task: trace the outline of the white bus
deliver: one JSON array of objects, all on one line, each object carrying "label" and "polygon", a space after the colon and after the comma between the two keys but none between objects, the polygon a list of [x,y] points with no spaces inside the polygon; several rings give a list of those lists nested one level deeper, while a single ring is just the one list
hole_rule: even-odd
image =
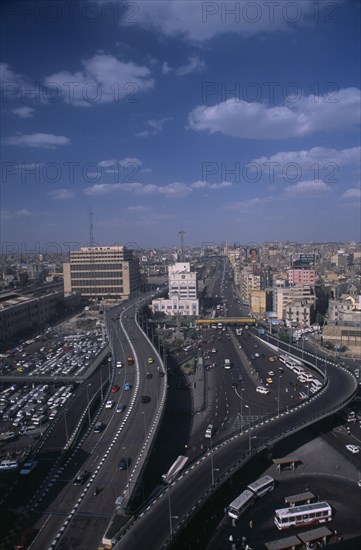
[{"label": "white bus", "polygon": [[228,507],[228,515],[234,519],[238,519],[254,502],[256,495],[251,491],[247,489],[240,494]]},{"label": "white bus", "polygon": [[332,520],[332,507],[326,502],[318,502],[309,504],[275,510],[275,515],[274,522],[279,530],[285,530],[292,526],[296,527],[328,522]]},{"label": "white bus", "polygon": [[254,482],[248,485],[246,490],[241,493],[228,507],[228,515],[234,519],[238,519],[241,514],[252,505],[255,499],[264,495],[274,489],[275,481],[271,476],[266,475],[266,476],[260,478]]},{"label": "white bus", "polygon": [[265,494],[273,490],[274,488],[275,482],[274,480],[271,476],[267,475],[265,476],[260,478],[247,486],[247,489],[251,490],[257,497],[263,496]]}]

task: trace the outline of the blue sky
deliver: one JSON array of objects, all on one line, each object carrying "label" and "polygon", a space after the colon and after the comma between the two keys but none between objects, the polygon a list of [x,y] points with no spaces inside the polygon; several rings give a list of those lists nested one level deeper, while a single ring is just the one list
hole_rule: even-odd
[{"label": "blue sky", "polygon": [[2,250],[50,248],[65,250],[69,241],[81,245],[89,243],[88,209],[92,208],[96,244],[133,243],[140,247],[173,246],[179,244],[179,230],[184,230],[186,245],[200,245],[205,242],[322,241],[360,240],[360,3],[346,0],[283,2],[207,2],[170,0],[135,2],[97,1],[89,2],[45,1],[17,2],[2,2],[1,93],[1,184]]}]

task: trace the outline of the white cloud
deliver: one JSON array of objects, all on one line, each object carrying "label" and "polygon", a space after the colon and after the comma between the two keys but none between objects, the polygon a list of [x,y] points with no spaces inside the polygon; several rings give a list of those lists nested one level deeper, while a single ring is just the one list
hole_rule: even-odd
[{"label": "white cloud", "polygon": [[82,61],[83,69],[75,73],[67,71],[58,72],[44,78],[44,85],[50,89],[54,89],[61,92],[61,98],[67,103],[79,106],[88,106],[113,102],[135,103],[139,101],[139,94],[154,87],[154,81],[148,68],[144,66],[139,66],[132,62],[124,62],[109,54],[98,54],[90,58]]},{"label": "white cloud", "polygon": [[101,161],[97,164],[102,168],[107,168],[106,172],[111,172],[116,171],[119,167],[123,168],[138,167],[142,165],[142,161],[140,159],[133,157],[127,157],[119,160],[113,159],[109,159]]},{"label": "white cloud", "polygon": [[137,138],[138,137],[146,137],[158,135],[159,133],[163,131],[164,127],[165,124],[169,121],[173,120],[173,118],[171,117],[165,117],[161,119],[151,119],[146,122],[146,130],[136,133]]},{"label": "white cloud", "polygon": [[57,136],[52,134],[36,133],[27,135],[25,134],[20,134],[6,138],[5,143],[12,145],[29,147],[53,149],[58,146],[70,144],[70,139],[64,136]]},{"label": "white cloud", "polygon": [[6,220],[14,219],[19,218],[24,218],[33,216],[37,215],[36,213],[32,212],[28,209],[27,208],[24,208],[13,211],[5,210],[1,210],[1,219]]},{"label": "white cloud", "polygon": [[187,196],[195,190],[202,189],[216,190],[226,188],[231,186],[232,182],[222,182],[218,184],[212,184],[202,181],[198,181],[188,185],[181,182],[175,182],[164,185],[147,184],[143,184],[139,182],[127,183],[105,184],[96,184],[90,187],[84,189],[84,194],[92,196],[100,196],[121,193],[132,193],[136,195],[162,195],[168,198],[178,198]]},{"label": "white cloud", "polygon": [[359,163],[361,152],[361,147],[356,147],[338,150],[337,149],[321,147],[315,147],[308,150],[290,151],[280,152],[268,157],[264,156],[253,159],[251,162],[260,166],[264,169],[265,165],[270,167],[267,173],[279,175],[287,165],[294,163],[303,170],[308,169],[309,171],[311,165],[315,167],[314,163],[318,163],[319,167],[324,170],[331,165],[341,166]]},{"label": "white cloud", "polygon": [[312,6],[312,0],[295,1],[285,10],[281,2],[265,2],[261,0],[255,0],[251,2],[241,1],[208,2],[196,0],[192,0],[190,8],[190,2],[155,0],[138,1],[135,5],[136,11],[131,3],[129,10],[121,19],[121,23],[128,26],[132,23],[155,29],[166,36],[178,36],[191,41],[200,42],[211,39],[218,34],[232,32],[245,36],[249,36],[261,33],[266,34],[288,29],[305,22],[311,14]]},{"label": "white cloud", "polygon": [[359,188],[350,188],[346,190],[341,197],[342,199],[347,200],[354,200],[359,201],[358,204],[358,206],[360,206],[361,196],[361,189]]},{"label": "white cloud", "polygon": [[169,66],[169,64],[165,62],[162,66],[162,70],[163,74],[167,74],[172,73],[177,76],[183,77],[193,73],[200,73],[206,70],[207,66],[206,65],[205,60],[196,55],[188,58],[188,63],[176,69]]},{"label": "white cloud", "polygon": [[239,201],[231,204],[225,208],[234,210],[232,209],[240,210],[246,212],[254,212],[258,208],[270,202],[276,201],[274,197],[270,196],[271,197],[254,197],[250,199],[247,199],[243,201]]},{"label": "white cloud", "polygon": [[12,112],[17,115],[21,118],[30,118],[33,116],[34,110],[33,108],[27,106],[23,106],[21,107],[12,109]]},{"label": "white cloud", "polygon": [[330,192],[331,188],[324,181],[320,180],[309,180],[300,182],[295,185],[286,187],[284,192],[285,196],[290,197],[310,197],[321,196],[326,194]]},{"label": "white cloud", "polygon": [[48,192],[48,195],[52,198],[56,200],[62,200],[69,199],[74,197],[74,192],[68,189],[62,188],[60,188],[55,190]]},{"label": "white cloud", "polygon": [[208,107],[203,105],[199,106],[192,110],[188,117],[189,127],[196,131],[207,131],[211,134],[219,132],[229,136],[250,139],[281,139],[308,136],[318,132],[336,132],[358,126],[360,119],[360,90],[355,88],[343,89],[336,93],[331,103],[329,96],[316,96],[312,95],[301,98],[293,103],[289,102],[283,106],[268,107],[261,103],[252,103],[236,98],[231,98],[216,105]]},{"label": "white cloud", "polygon": [[190,186],[194,189],[206,189],[215,190],[230,187],[234,184],[231,183],[233,182],[223,181],[219,183],[215,183],[211,184],[203,180],[200,180],[195,182]]}]

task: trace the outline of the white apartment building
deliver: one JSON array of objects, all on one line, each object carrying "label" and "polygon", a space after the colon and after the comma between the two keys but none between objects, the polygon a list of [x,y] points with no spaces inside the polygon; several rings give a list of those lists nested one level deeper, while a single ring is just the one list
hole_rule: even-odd
[{"label": "white apartment building", "polygon": [[278,319],[285,319],[285,312],[286,306],[289,310],[291,304],[295,301],[295,311],[297,312],[300,302],[310,304],[314,303],[316,299],[312,287],[308,285],[305,285],[301,287],[289,287],[273,286],[273,304],[274,308],[273,310],[277,315]]},{"label": "white apartment building", "polygon": [[168,279],[169,299],[160,298],[152,301],[152,308],[154,313],[164,313],[167,315],[188,315],[195,316],[199,315],[199,301],[197,297],[197,274],[190,271],[190,263],[186,262],[178,262],[168,267]]}]

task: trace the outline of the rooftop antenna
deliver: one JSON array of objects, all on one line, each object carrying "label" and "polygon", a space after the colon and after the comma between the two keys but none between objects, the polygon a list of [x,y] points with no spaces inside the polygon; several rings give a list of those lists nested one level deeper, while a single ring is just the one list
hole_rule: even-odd
[{"label": "rooftop antenna", "polygon": [[184,236],[185,232],[184,230],[180,230],[179,232],[181,240],[181,250],[180,261],[183,262],[184,262]]},{"label": "rooftop antenna", "polygon": [[89,216],[89,245],[90,247],[94,247],[94,235],[93,220],[93,216],[92,207],[90,207]]}]

